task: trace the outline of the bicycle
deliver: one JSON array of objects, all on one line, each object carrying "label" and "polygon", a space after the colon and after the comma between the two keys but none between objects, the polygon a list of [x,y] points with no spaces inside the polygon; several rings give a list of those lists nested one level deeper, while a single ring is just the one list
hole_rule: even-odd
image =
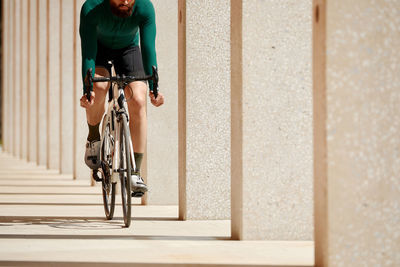
[{"label": "bicycle", "polygon": [[[156,67],[152,66],[153,74],[142,77],[126,76],[96,77],[92,78],[92,69],[89,69],[85,81],[86,88],[92,88],[93,83],[100,82],[112,82],[108,94],[108,106],[105,114],[102,120],[101,143],[100,154],[101,166],[98,171],[93,171],[93,179],[98,182],[102,182],[102,189],[103,201],[106,217],[109,221],[113,218],[115,206],[116,185],[119,179],[121,186],[122,205],[125,227],[129,227],[131,222],[131,197],[140,197],[144,194],[131,192],[131,181],[130,177],[132,172],[136,168],[134,158],[133,148],[130,136],[129,124],[129,118],[126,98],[125,97],[124,88],[130,83],[136,81],[153,81],[153,94],[157,98],[158,91],[158,75]],[[90,90],[86,90],[86,96],[90,102]]]}]

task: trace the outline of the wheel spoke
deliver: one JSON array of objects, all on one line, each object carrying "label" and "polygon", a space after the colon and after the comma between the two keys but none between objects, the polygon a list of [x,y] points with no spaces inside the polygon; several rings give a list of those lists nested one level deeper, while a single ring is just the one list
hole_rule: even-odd
[{"label": "wheel spoke", "polygon": [[111,174],[109,166],[112,164],[111,148],[110,144],[112,140],[110,130],[110,126],[111,125],[107,124],[104,129],[103,134],[103,141],[101,151],[101,155],[102,165],[101,169],[102,175],[102,187],[103,201],[106,217],[108,219],[112,219],[114,211],[115,205],[115,184],[111,184]]}]

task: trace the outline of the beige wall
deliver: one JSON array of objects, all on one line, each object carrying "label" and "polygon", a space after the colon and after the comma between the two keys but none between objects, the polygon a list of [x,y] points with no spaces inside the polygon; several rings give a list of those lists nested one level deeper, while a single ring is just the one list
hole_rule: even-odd
[{"label": "beige wall", "polygon": [[400,266],[400,234],[399,230],[400,214],[400,163],[399,149],[400,115],[399,104],[400,98],[400,57],[398,52],[400,45],[400,1],[347,1],[340,0],[333,2],[315,1],[314,13],[319,5],[319,22],[315,24],[315,42],[316,52],[314,60],[315,66],[322,67],[326,76],[322,77],[315,76],[315,110],[323,115],[315,120],[317,136],[321,136],[315,146],[320,156],[316,161],[316,190],[320,191],[315,200],[323,204],[316,206],[317,228],[316,234],[322,236],[317,239],[316,248],[317,264],[327,266]]},{"label": "beige wall", "polygon": [[160,80],[160,90],[165,96],[166,102],[163,106],[156,108],[149,103],[147,107],[149,124],[148,126],[147,159],[147,183],[150,189],[146,196],[146,203],[150,205],[164,204],[178,204],[178,104],[178,93],[177,80],[178,76],[177,55],[177,46],[178,38],[177,33],[178,23],[177,8],[178,0],[157,0],[153,2],[156,13],[157,34],[156,43],[156,48]]}]

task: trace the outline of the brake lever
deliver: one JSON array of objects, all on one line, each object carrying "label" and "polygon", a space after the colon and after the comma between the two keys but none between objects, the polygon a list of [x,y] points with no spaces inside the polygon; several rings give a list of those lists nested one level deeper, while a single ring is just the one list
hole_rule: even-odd
[{"label": "brake lever", "polygon": [[92,75],[92,68],[91,68],[87,70],[86,79],[85,77],[85,82],[86,96],[89,102],[90,102],[91,90],[93,82]]},{"label": "brake lever", "polygon": [[152,91],[154,95],[155,99],[157,99],[158,93],[158,84],[159,78],[157,68],[154,66],[152,66],[153,74],[152,80],[153,82],[153,89]]}]

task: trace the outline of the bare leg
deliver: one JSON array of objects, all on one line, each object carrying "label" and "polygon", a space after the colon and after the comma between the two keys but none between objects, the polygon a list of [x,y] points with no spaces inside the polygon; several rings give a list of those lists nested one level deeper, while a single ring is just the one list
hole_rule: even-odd
[{"label": "bare leg", "polygon": [[[105,102],[105,98],[109,84],[107,83],[95,83],[93,86],[92,98],[89,102],[85,95],[81,97],[80,102],[81,106],[86,109],[86,115],[89,128],[88,141],[86,144],[85,161],[89,168],[94,169],[98,169],[100,166],[99,151],[100,153],[100,141],[99,124],[101,120],[105,110],[104,104]],[[96,68],[95,73],[95,77],[104,76],[108,76],[108,71],[104,68]]]},{"label": "bare leg", "polygon": [[144,153],[146,145],[147,137],[147,127],[146,104],[146,99],[147,85],[142,82],[134,82],[129,85],[132,90],[127,87],[125,90],[126,97],[128,105],[130,120],[130,129],[134,152],[137,153]]},{"label": "bare leg", "polygon": [[[102,83],[94,83],[93,87],[94,95],[95,93],[94,100],[94,104],[86,109],[86,115],[88,124],[93,125],[99,124],[101,120],[105,111],[104,102],[105,104],[105,98],[107,94],[110,83],[104,82]],[[96,67],[95,73],[95,77],[109,77],[109,73],[106,68],[100,67]]]}]

